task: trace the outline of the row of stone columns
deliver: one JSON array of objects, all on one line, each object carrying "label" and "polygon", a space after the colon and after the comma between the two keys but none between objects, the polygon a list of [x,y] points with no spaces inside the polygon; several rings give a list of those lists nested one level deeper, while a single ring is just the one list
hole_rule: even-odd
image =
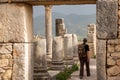
[{"label": "row of stone columns", "polygon": [[[65,66],[66,65],[70,65],[74,64],[74,57],[77,57],[77,37],[73,37],[77,35],[73,34],[65,34],[64,37],[60,36],[55,37],[53,38],[52,51],[52,66],[50,66],[52,70],[63,70]],[[34,80],[37,80],[42,79],[40,80],[48,79],[49,77],[47,70],[47,60],[46,55],[47,57],[46,52],[46,39],[41,39],[37,41],[34,44]]]}]

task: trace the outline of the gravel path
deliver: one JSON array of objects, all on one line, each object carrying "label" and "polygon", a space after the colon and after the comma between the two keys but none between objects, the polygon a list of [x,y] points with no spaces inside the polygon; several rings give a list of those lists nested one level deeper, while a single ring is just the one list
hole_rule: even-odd
[{"label": "gravel path", "polygon": [[84,70],[84,75],[83,79],[80,79],[79,76],[79,70],[71,74],[71,78],[67,79],[68,80],[97,80],[97,76],[96,73],[97,75],[96,70],[96,59],[91,59],[90,62],[90,68],[91,76],[89,77],[86,76],[86,70]]}]

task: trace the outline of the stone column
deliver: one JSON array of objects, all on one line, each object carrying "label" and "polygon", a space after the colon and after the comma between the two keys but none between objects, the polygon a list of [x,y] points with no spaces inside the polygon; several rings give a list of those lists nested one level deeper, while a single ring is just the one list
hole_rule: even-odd
[{"label": "stone column", "polygon": [[53,47],[52,60],[52,69],[57,70],[63,70],[64,69],[63,60],[63,39],[60,35],[59,37],[55,37],[53,40]]},{"label": "stone column", "polygon": [[77,35],[76,34],[72,34],[72,39],[73,51],[73,58],[76,63],[78,60],[78,42]]},{"label": "stone column", "polygon": [[49,60],[46,60],[51,62],[52,56],[52,6],[50,5],[45,5],[45,23],[46,31],[45,29],[46,34],[45,32],[46,36],[46,43],[47,47],[46,45],[47,49],[46,47],[47,55],[47,59]]},{"label": "stone column", "polygon": [[90,48],[90,56],[93,57],[94,56],[96,52],[95,53],[96,49],[95,51],[96,47],[96,43],[95,45],[96,41],[96,37],[95,28],[96,30],[95,26],[96,28],[95,24],[89,24],[88,27],[88,35],[87,33],[88,40],[88,44]]},{"label": "stone column", "polygon": [[56,36],[64,36],[64,35],[66,32],[64,21],[63,17],[62,19],[56,19]]},{"label": "stone column", "polygon": [[73,63],[73,52],[72,39],[72,34],[65,34],[64,37],[64,61],[65,65],[72,65]]},{"label": "stone column", "polygon": [[[3,72],[0,75],[0,79],[3,80],[33,80],[32,75],[33,70],[32,67],[32,50],[32,39],[33,34],[32,25],[33,25],[32,20],[32,6],[24,3],[10,3],[12,4],[5,3],[1,3],[0,6],[0,41],[1,45],[0,52],[0,68]],[[5,62],[2,62],[3,61]]]},{"label": "stone column", "polygon": [[46,39],[42,39],[40,40],[35,42],[34,47],[34,80],[48,80],[49,74],[48,76],[47,67],[46,53]]}]

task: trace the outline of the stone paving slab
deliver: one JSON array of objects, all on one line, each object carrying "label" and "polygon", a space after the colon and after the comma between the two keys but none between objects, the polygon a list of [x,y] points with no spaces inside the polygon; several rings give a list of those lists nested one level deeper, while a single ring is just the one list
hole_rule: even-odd
[{"label": "stone paving slab", "polygon": [[90,64],[91,76],[89,77],[86,76],[86,70],[84,70],[84,75],[83,79],[80,79],[79,76],[79,70],[73,73],[72,72],[71,78],[67,79],[70,80],[97,80],[97,76],[96,73],[97,75],[96,68],[96,59],[91,59]]}]

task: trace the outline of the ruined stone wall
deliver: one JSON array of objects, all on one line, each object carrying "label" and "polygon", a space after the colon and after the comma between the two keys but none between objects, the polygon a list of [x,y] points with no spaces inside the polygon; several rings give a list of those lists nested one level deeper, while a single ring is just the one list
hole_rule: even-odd
[{"label": "ruined stone wall", "polygon": [[32,38],[33,34],[32,29],[32,6],[28,5],[29,4],[19,3],[15,3],[11,4],[3,3],[4,4],[0,4],[0,80],[32,80],[32,60],[31,56],[32,56]]},{"label": "ruined stone wall", "polygon": [[116,39],[108,40],[106,41],[107,45],[106,50],[107,48],[106,52],[107,50],[107,65],[106,63],[107,71],[107,77],[108,75],[107,79],[110,80],[119,80],[120,78],[120,0],[118,0],[118,19],[117,34],[117,38]]},{"label": "ruined stone wall", "polygon": [[120,39],[119,24],[119,20],[118,13],[119,11],[118,0],[98,0],[97,5],[97,76],[98,80],[119,80],[120,78],[120,61],[119,63],[120,59],[120,41],[119,37]]}]

